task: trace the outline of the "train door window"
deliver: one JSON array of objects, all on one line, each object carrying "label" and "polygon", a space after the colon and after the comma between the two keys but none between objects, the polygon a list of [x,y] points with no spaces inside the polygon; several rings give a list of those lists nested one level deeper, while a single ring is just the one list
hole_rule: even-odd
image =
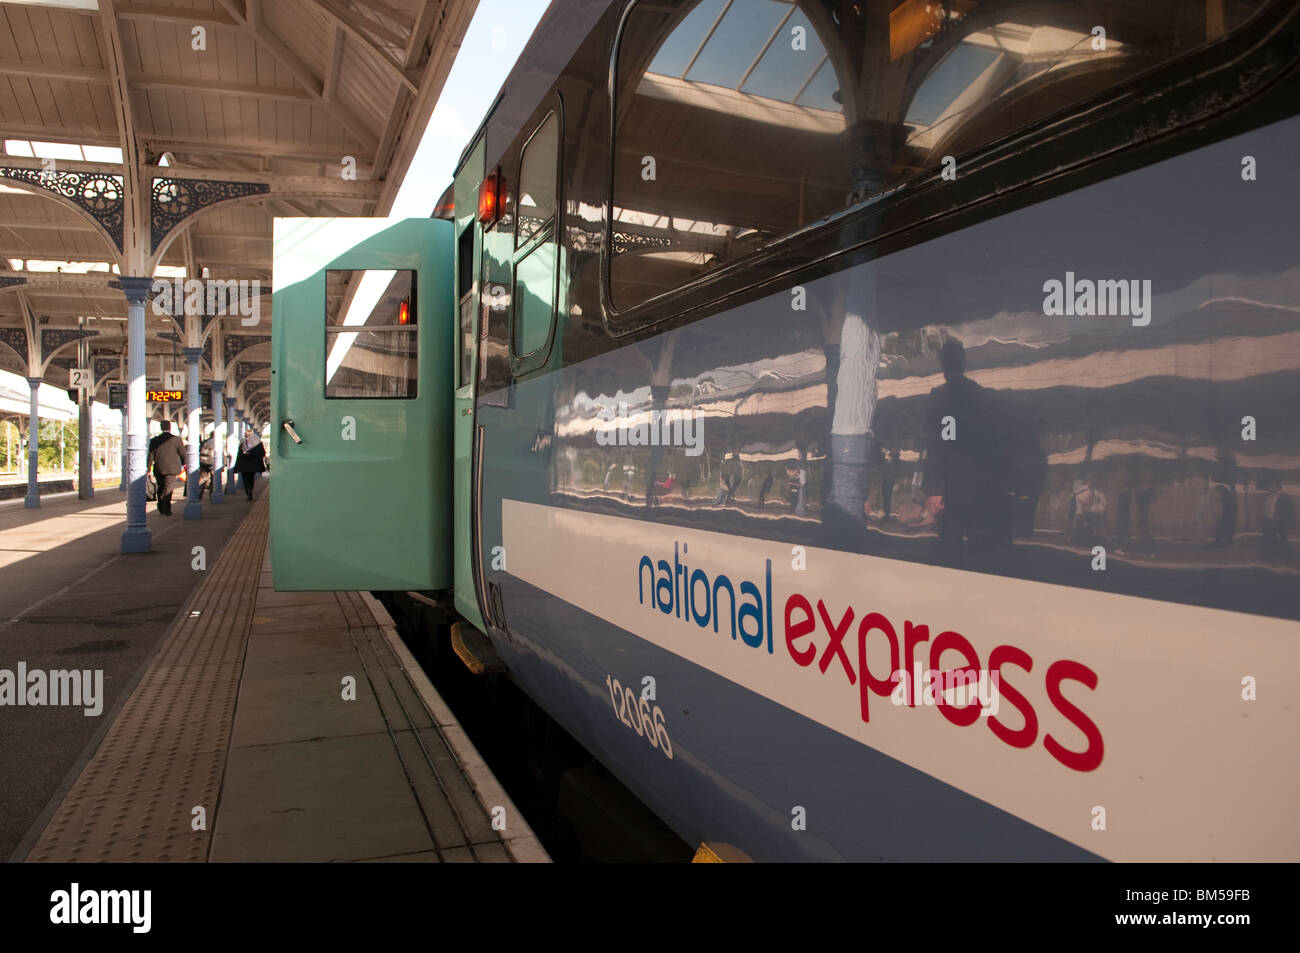
[{"label": "train door window", "polygon": [[474,348],[473,333],[473,318],[476,304],[473,285],[474,267],[473,254],[474,250],[475,228],[472,223],[463,230],[458,241],[457,256],[457,291],[459,314],[459,379],[456,386],[464,386],[472,381]]},{"label": "train door window", "polygon": [[413,398],[417,396],[418,339],[418,313],[416,305],[416,278],[414,270],[326,270],[326,336],[325,397],[330,399],[381,398]]},{"label": "train door window", "polygon": [[1267,4],[1268,0],[1163,0],[1118,4],[1108,0],[1032,5],[1019,0],[865,0],[852,4],[822,0],[640,0],[626,18],[618,40],[613,129],[612,211],[608,249],[611,304],[625,310],[702,278],[785,235],[945,164],[1104,91],[1160,63],[1222,37]]},{"label": "train door window", "polygon": [[557,176],[559,153],[559,122],[556,112],[550,112],[523,147],[512,207],[515,214],[515,257],[511,346],[517,370],[526,369],[544,360],[553,325],[557,293],[557,252],[556,241]]}]

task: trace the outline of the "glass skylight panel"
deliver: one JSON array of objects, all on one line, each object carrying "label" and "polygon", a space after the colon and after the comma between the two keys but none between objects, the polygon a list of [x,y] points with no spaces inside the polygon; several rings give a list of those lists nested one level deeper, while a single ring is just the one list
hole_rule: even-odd
[{"label": "glass skylight panel", "polygon": [[923,83],[911,102],[905,122],[913,125],[930,126],[1000,55],[998,51],[963,43],[955,48]]},{"label": "glass skylight panel", "polygon": [[839,89],[839,82],[831,62],[828,58],[796,101],[797,105],[833,111],[842,111],[842,104],[836,102],[832,95]]},{"label": "glass skylight panel", "polygon": [[687,80],[734,89],[773,32],[790,11],[791,4],[774,0],[734,0],[693,66],[686,76]]},{"label": "glass skylight panel", "polygon": [[666,40],[653,59],[647,72],[678,77],[684,72],[696,50],[723,7],[724,0],[702,0],[684,19]]},{"label": "glass skylight panel", "polygon": [[87,160],[93,162],[122,164],[122,158],[121,147],[110,147],[83,145],[82,150]]},{"label": "glass skylight panel", "polygon": [[[762,58],[741,86],[741,91],[785,102],[792,102],[824,57],[825,50],[818,36],[802,11],[796,9],[780,28]],[[793,48],[795,28],[802,28],[803,44],[806,48],[797,50]]]}]

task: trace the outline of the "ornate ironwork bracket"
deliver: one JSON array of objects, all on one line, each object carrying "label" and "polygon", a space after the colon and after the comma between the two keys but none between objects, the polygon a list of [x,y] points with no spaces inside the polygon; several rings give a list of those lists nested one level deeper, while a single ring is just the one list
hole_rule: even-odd
[{"label": "ornate ironwork bracket", "polygon": [[120,360],[113,358],[95,358],[93,365],[93,375],[96,388],[102,383],[111,375],[119,371],[121,366]]},{"label": "ornate ironwork bracket", "polygon": [[182,220],[199,211],[228,200],[269,193],[270,185],[263,183],[235,182],[162,177],[154,177],[151,187],[151,246],[156,254],[164,239]]},{"label": "ornate ironwork bracket", "polygon": [[223,343],[224,356],[226,365],[229,366],[239,354],[246,350],[262,344],[269,344],[272,336],[266,335],[241,335],[227,334]]},{"label": "ornate ironwork bracket", "polygon": [[0,341],[15,351],[20,358],[25,369],[28,361],[28,341],[26,329],[17,327],[5,327],[0,329]]},{"label": "ornate ironwork bracket", "polygon": [[0,277],[0,289],[15,286],[22,285],[27,283],[27,279],[25,278],[13,276],[7,276],[5,277]]},{"label": "ornate ironwork bracket", "polygon": [[100,334],[99,330],[76,329],[43,329],[40,334],[41,356],[42,361],[48,361],[50,355],[70,343],[85,338],[94,337]]},{"label": "ornate ironwork bracket", "polygon": [[236,366],[236,387],[242,385],[245,380],[252,375],[262,370],[269,369],[271,365],[269,362],[247,362],[239,361]]},{"label": "ornate ironwork bracket", "polygon": [[123,251],[124,187],[122,176],[103,173],[41,169],[24,169],[0,167],[0,177],[23,182],[64,198],[85,211],[111,238],[119,252]]}]

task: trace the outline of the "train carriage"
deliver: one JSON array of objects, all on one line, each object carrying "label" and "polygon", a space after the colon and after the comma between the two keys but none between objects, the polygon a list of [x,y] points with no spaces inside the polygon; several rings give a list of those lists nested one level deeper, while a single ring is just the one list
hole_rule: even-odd
[{"label": "train carriage", "polygon": [[278,472],[271,533],[277,587],[424,592],[490,641],[513,680],[691,844],[725,845],[755,860],[1292,860],[1300,858],[1299,575],[1295,498],[1300,492],[1300,185],[1290,171],[1300,147],[1299,9],[1271,0],[1034,1],[1018,0],[576,0],[550,7],[459,164],[447,209],[424,221],[277,220],[272,400]]}]

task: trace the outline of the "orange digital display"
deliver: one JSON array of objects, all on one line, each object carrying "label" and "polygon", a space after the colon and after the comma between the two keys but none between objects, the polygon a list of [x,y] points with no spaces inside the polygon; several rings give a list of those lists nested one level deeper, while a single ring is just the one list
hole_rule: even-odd
[{"label": "orange digital display", "polygon": [[158,403],[178,402],[182,400],[183,396],[183,391],[177,390],[146,390],[146,401]]}]

